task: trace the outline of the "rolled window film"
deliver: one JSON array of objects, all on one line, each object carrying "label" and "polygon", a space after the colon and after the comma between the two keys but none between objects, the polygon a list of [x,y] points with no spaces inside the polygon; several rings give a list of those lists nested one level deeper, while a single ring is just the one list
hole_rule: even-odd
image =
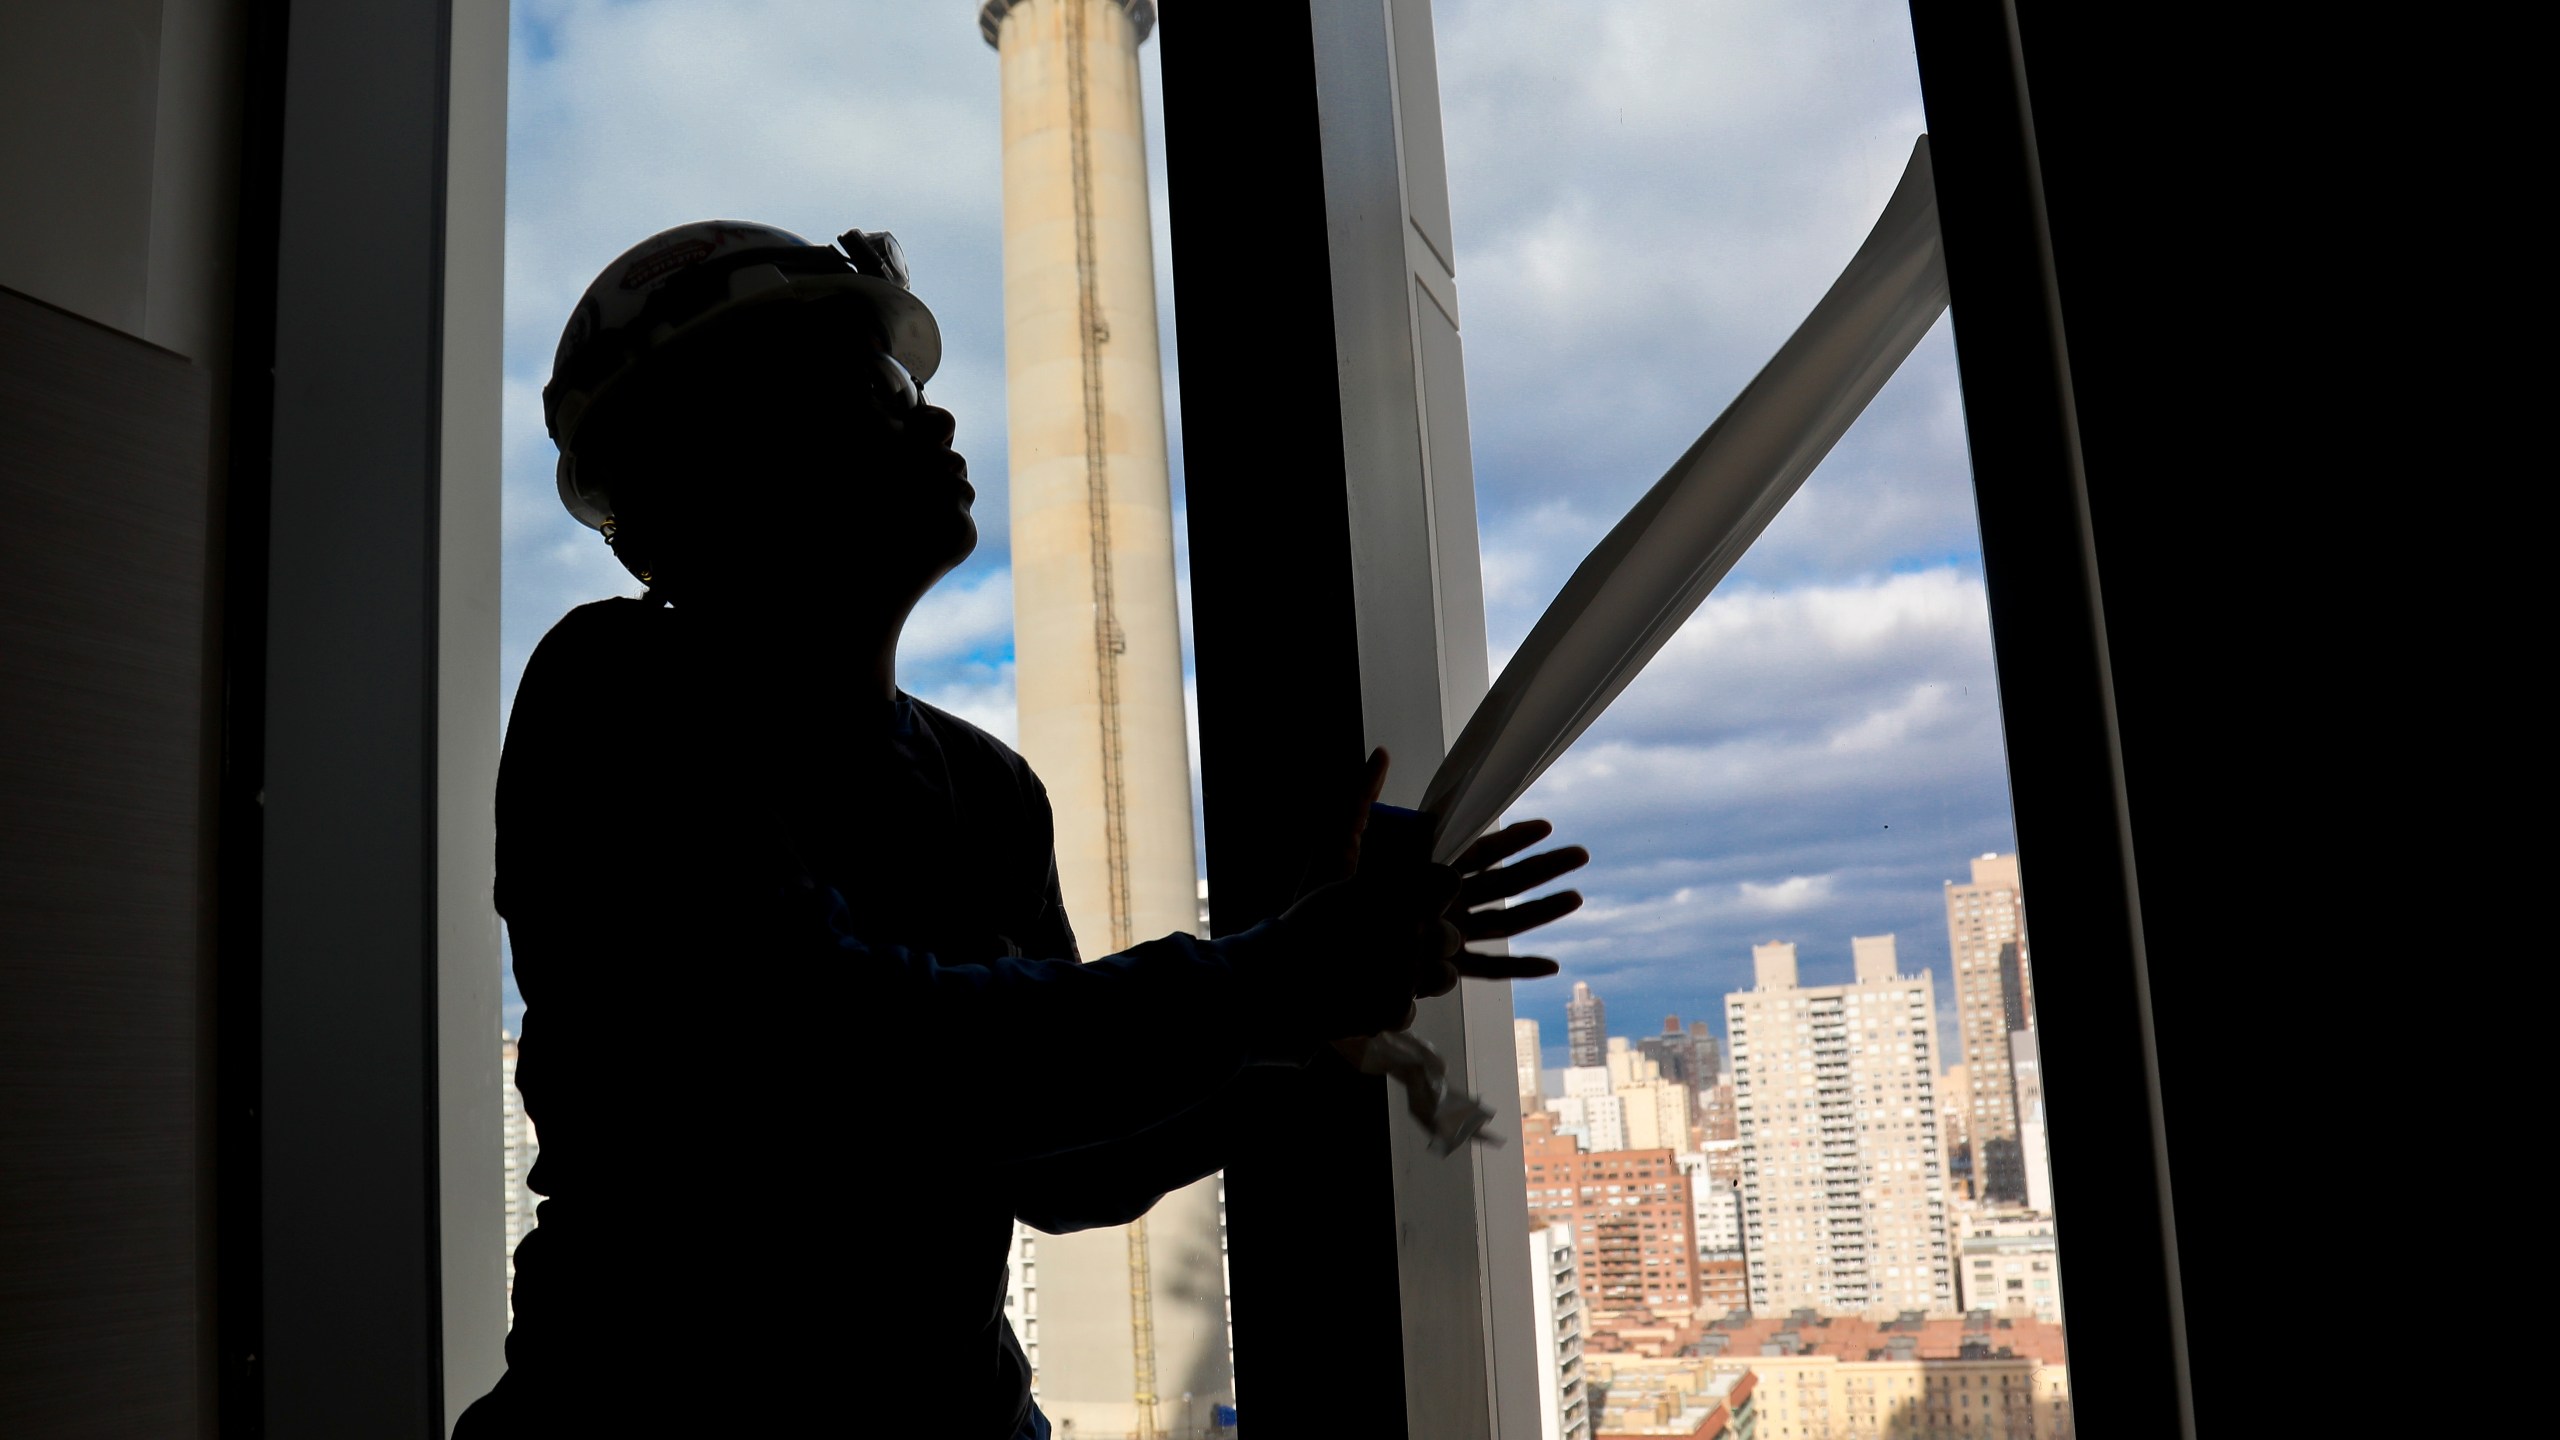
[{"label": "rolled window film", "polygon": [[1426,789],[1421,808],[1435,817],[1432,858],[1446,864],[1498,818],[1607,708],[1734,566],[1930,329],[1949,302],[1928,143],[1922,135],[1877,223],[1833,285],[1760,372],[1583,561],[1478,706]]}]

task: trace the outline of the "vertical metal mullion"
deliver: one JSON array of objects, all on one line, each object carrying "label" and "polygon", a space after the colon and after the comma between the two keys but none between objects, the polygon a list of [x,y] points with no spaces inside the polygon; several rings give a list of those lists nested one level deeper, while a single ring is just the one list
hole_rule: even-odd
[{"label": "vertical metal mullion", "polygon": [[436,1117],[430,1136],[438,1192],[432,1238],[438,1249],[441,1389],[447,1427],[503,1373],[506,1318],[499,1030],[502,947],[489,885],[495,863],[494,791],[500,741],[501,425],[508,0],[449,0],[440,121],[436,403],[428,421],[435,439],[431,718],[435,749],[434,788],[426,800],[433,826],[432,941],[428,1011]]},{"label": "vertical metal mullion", "polygon": [[[1367,735],[1398,757],[1387,798],[1413,804],[1487,686],[1484,628],[1431,18],[1426,0],[1373,0],[1312,7],[1353,553],[1353,579]],[[1395,1162],[1410,1435],[1478,1438],[1537,1424],[1524,1184],[1518,1148],[1434,1155],[1399,1103],[1384,1117]],[[1504,1133],[1515,1133],[1508,988],[1473,983],[1424,1004],[1414,1032],[1442,1052],[1458,1084],[1490,1096]]]},{"label": "vertical metal mullion", "polygon": [[290,15],[281,3],[248,7],[244,23],[240,181],[232,342],[232,384],[220,547],[222,652],[221,771],[217,873],[216,1202],[215,1309],[219,1433],[248,1440],[264,1436],[264,1271],[261,1123],[265,725],[270,486],[273,449],[280,209]]},{"label": "vertical metal mullion", "polygon": [[[472,1391],[492,1380],[498,1340],[494,922],[485,918],[487,874],[463,806],[486,808],[495,757],[495,617],[445,605],[451,581],[494,589],[497,242],[504,120],[486,112],[490,64],[503,91],[504,7],[485,0],[399,0],[358,8],[303,5],[276,19],[281,62],[271,90],[277,158],[270,243],[243,246],[244,270],[274,268],[263,320],[272,319],[272,352],[250,362],[274,379],[262,463],[234,471],[245,492],[265,491],[258,765],[254,1021],[256,1048],[254,1131],[228,1151],[255,1157],[254,1214],[226,1214],[225,1227],[255,1226],[256,1316],[251,1400],[230,1407],[274,1435],[442,1435],[450,1422],[448,1384]],[[449,1286],[448,1257],[467,1270],[485,1238],[490,1293]],[[446,1024],[448,1006],[482,999],[487,1025]],[[468,332],[479,364],[448,367],[448,347]],[[459,104],[471,129],[467,156],[447,140]],[[469,100],[453,92],[454,64],[475,65]],[[468,56],[457,50],[457,8],[471,24]],[[467,932],[486,929],[487,955],[473,958]],[[473,1161],[471,1136],[485,1130],[489,1155]],[[250,895],[227,883],[234,916]],[[249,716],[234,671],[234,714]]]},{"label": "vertical metal mullion", "polygon": [[[1351,552],[1311,24],[1305,7],[1189,7],[1161,30],[1170,222],[1183,385],[1181,396],[1208,872],[1214,929],[1230,933],[1287,907],[1318,839],[1341,819],[1364,739]],[[1303,1070],[1266,1073],[1259,1119],[1226,1172],[1238,1406],[1257,1432],[1275,1436],[1355,1434],[1398,1440],[1406,1433],[1401,1309],[1396,1290],[1396,1220],[1382,1081],[1353,1073],[1327,1053]]]}]

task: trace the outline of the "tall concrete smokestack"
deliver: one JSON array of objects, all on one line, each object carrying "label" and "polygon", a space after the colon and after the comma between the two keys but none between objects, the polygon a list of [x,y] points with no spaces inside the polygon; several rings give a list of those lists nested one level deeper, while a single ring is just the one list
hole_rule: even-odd
[{"label": "tall concrete smokestack", "polygon": [[[978,24],[1001,58],[1005,298],[1012,546],[1020,749],[1046,781],[1058,821],[1056,839],[1064,898],[1086,952],[1096,955],[1197,924],[1196,873],[1174,578],[1172,521],[1137,48],[1156,20],[1153,0],[984,0]],[[1037,1366],[1042,1409],[1082,1433],[1154,1436],[1185,1422],[1179,1397],[1231,1397],[1216,1179],[1168,1196],[1137,1226],[1038,1239]]]}]

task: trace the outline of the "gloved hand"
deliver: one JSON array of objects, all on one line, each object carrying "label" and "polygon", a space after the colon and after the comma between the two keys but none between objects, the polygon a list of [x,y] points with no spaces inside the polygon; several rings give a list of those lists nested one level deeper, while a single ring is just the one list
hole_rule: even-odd
[{"label": "gloved hand", "polygon": [[1565,891],[1506,908],[1487,908],[1576,869],[1589,859],[1581,847],[1563,847],[1508,866],[1499,863],[1552,832],[1546,821],[1524,821],[1477,839],[1452,867],[1426,863],[1419,850],[1427,824],[1368,846],[1373,818],[1384,812],[1377,804],[1390,760],[1381,749],[1372,754],[1337,847],[1310,870],[1328,880],[1304,893],[1276,925],[1289,958],[1283,989],[1288,1018],[1314,1027],[1298,1032],[1316,1040],[1341,1041],[1407,1029],[1415,1019],[1417,999],[1446,994],[1462,976],[1495,979],[1538,978],[1556,973],[1558,966],[1546,957],[1490,954],[1466,948],[1470,941],[1508,938],[1569,913],[1582,903],[1578,892]]},{"label": "gloved hand", "polygon": [[1288,997],[1283,1003],[1305,1022],[1307,1040],[1324,1041],[1405,1029],[1414,1022],[1417,996],[1444,993],[1454,985],[1464,934],[1446,916],[1462,885],[1456,870],[1446,866],[1407,864],[1369,867],[1308,892],[1279,917],[1274,929],[1287,961],[1279,979]]}]

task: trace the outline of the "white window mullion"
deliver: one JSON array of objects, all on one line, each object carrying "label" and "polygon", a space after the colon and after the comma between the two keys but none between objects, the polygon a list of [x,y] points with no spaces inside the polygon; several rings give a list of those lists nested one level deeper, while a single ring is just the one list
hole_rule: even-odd
[{"label": "white window mullion", "polygon": [[[1312,5],[1364,714],[1369,739],[1397,757],[1387,799],[1411,805],[1490,683],[1437,83],[1427,0]],[[1490,1127],[1512,1143],[1439,1158],[1392,1091],[1385,1120],[1392,1137],[1409,1434],[1414,1440],[1538,1433],[1537,1355],[1508,987],[1470,983],[1424,1006],[1414,1032],[1448,1058],[1453,1078],[1497,1109]]]}]

